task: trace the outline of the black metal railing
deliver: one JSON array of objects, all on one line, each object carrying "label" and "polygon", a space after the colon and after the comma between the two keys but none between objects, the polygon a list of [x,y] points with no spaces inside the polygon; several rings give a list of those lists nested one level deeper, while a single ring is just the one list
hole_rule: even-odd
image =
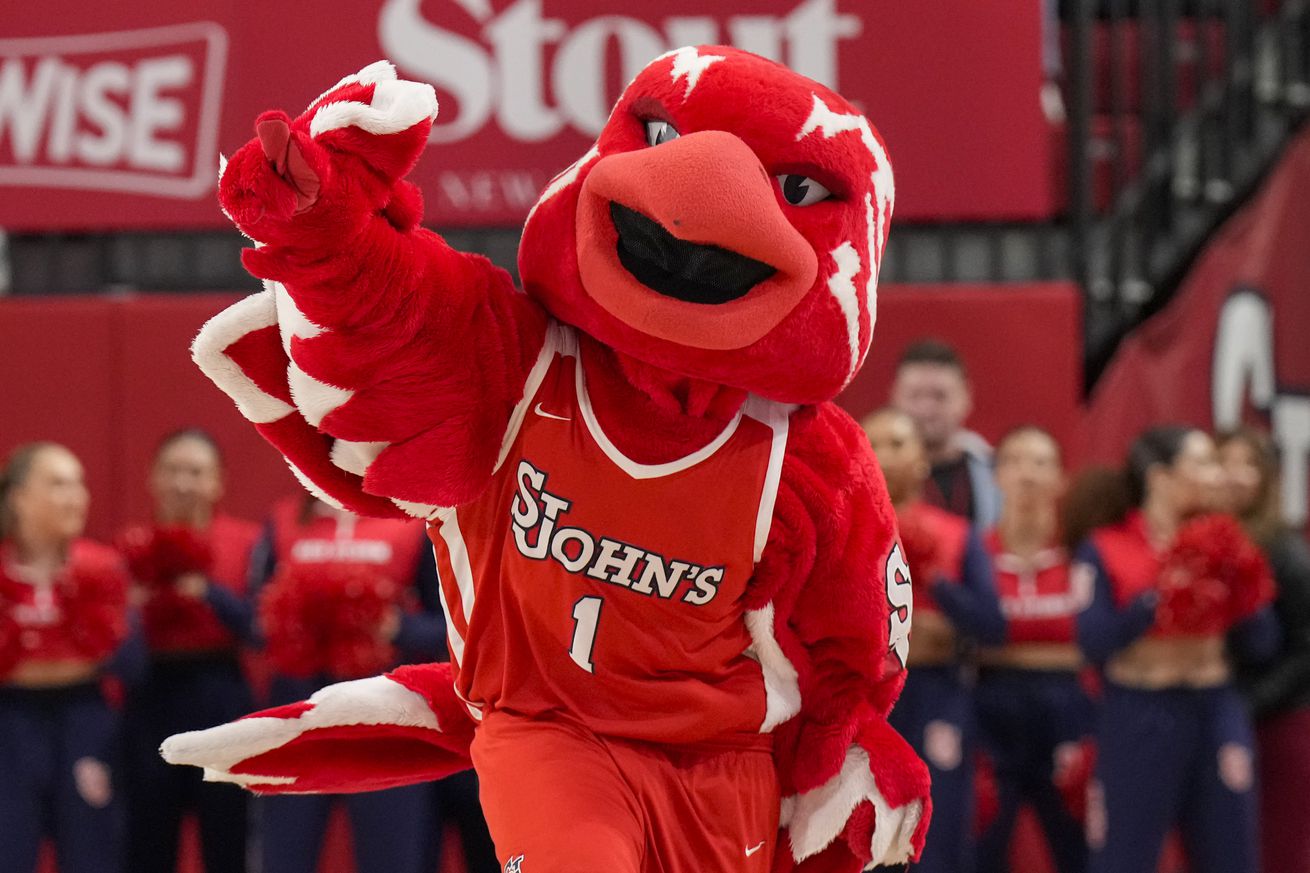
[{"label": "black metal railing", "polygon": [[1212,230],[1252,188],[1310,106],[1310,2],[1295,0],[1067,0],[1062,15],[1066,32],[1070,159],[1070,268],[1086,292],[1086,352],[1088,381],[1094,381],[1125,331],[1163,305]]}]

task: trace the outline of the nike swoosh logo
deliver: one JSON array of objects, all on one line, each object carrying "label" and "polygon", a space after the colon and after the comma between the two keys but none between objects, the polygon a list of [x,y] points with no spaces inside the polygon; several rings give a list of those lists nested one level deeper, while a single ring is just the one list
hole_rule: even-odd
[{"label": "nike swoosh logo", "polygon": [[760,843],[753,847],[745,849],[745,853],[746,857],[750,857],[759,851],[764,847],[765,843],[762,840]]},{"label": "nike swoosh logo", "polygon": [[547,412],[542,407],[542,405],[539,401],[534,408],[534,412],[539,416],[562,421],[571,421],[571,418],[560,416]]}]

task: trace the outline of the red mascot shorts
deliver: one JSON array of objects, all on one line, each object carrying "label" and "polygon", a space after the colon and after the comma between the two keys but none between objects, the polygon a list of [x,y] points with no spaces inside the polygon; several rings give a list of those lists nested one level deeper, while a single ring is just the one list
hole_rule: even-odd
[{"label": "red mascot shorts", "polygon": [[525,718],[489,712],[476,734],[471,753],[481,784],[481,803],[501,862],[509,873],[718,873],[768,873],[778,826],[779,790],[767,736],[750,749],[666,747],[599,737],[574,722]]}]

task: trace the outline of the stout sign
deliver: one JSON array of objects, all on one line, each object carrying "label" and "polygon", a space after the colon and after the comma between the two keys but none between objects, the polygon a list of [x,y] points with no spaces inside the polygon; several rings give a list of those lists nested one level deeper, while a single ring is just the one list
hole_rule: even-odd
[{"label": "stout sign", "polygon": [[68,0],[8,8],[0,25],[0,227],[14,229],[222,226],[212,192],[219,151],[231,152],[250,138],[257,113],[275,106],[294,113],[342,76],[382,57],[394,62],[403,76],[433,84],[442,105],[428,152],[413,178],[424,190],[429,224],[517,226],[551,177],[576,159],[593,141],[625,83],[653,57],[688,43],[730,44],[775,59],[839,91],[868,112],[887,141],[896,170],[899,217],[912,220],[1033,219],[1056,210],[1055,139],[1040,110],[1040,5],[1032,0],[945,0],[928,4],[889,0],[676,0],[627,4],[596,0],[369,0],[320,8],[288,0],[206,4],[200,21],[194,5],[145,0],[117,8]]}]

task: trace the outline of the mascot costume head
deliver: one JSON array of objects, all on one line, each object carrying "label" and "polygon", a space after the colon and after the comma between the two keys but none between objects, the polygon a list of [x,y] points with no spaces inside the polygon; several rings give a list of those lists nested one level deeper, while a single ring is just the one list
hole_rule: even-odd
[{"label": "mascot costume head", "polygon": [[883,144],[867,120],[838,95],[768,60],[728,47],[682,48],[653,62],[626,88],[593,148],[550,183],[528,219],[519,256],[524,288],[558,319],[574,325],[623,354],[665,368],[790,403],[814,403],[833,398],[853,377],[869,348],[874,326],[878,269],[894,205],[892,173]]},{"label": "mascot costume head", "polygon": [[[620,726],[618,735],[671,743],[710,737],[718,721],[746,718],[750,734],[770,734],[780,793],[776,870],[842,873],[917,858],[931,814],[926,768],[886,719],[904,681],[911,604],[909,576],[883,481],[861,430],[830,401],[856,375],[872,343],[879,269],[894,205],[893,175],[882,140],[867,119],[834,92],[763,58],[724,45],[681,48],[653,60],[625,89],[593,147],[549,183],[526,220],[519,257],[522,290],[483,258],[458,252],[420,225],[422,197],[404,178],[423,152],[438,106],[431,86],[396,79],[390,64],[376,63],[336,84],[298,118],[268,111],[220,175],[222,209],[255,244],[242,258],[266,288],[213,318],[194,344],[195,359],[321,499],[360,513],[423,518],[437,548],[452,664],[403,667],[383,676],[326,687],[306,702],[168,740],[164,756],[263,792],[364,790],[440,776],[469,766],[469,742],[481,718],[539,679],[549,689],[605,678],[603,641],[567,652],[520,620],[554,590],[648,610],[630,631],[659,658],[676,649],[687,661],[654,664],[667,676],[751,675],[748,693],[674,741],[646,735],[648,724]],[[607,482],[600,524],[629,524],[632,535],[591,564],[562,545],[550,569],[517,564],[508,521],[563,510],[581,518],[585,500],[543,505],[545,475],[528,464],[544,440],[581,483]],[[741,543],[739,562],[683,591],[665,558],[681,542],[710,550]],[[693,475],[743,509],[715,516],[692,504],[646,506],[656,482],[670,495]],[[579,688],[553,706],[594,727],[595,693]],[[510,683],[500,634],[514,635],[532,668]],[[624,600],[638,573],[669,602]],[[624,687],[640,701],[658,685],[636,677]],[[526,585],[519,574],[555,572],[549,585]],[[700,632],[708,637],[665,646],[665,635]],[[478,556],[485,541],[505,556],[488,562]],[[714,601],[686,628],[684,611]]]}]

